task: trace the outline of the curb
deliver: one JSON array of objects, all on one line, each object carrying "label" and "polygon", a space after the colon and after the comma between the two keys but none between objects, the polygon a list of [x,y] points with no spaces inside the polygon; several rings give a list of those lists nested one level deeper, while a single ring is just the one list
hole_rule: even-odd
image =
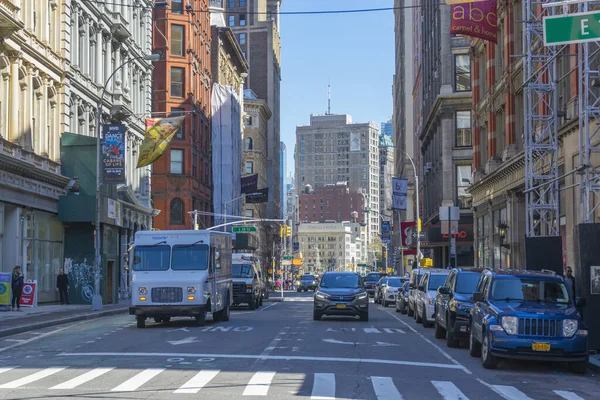
[{"label": "curb", "polygon": [[94,313],[85,314],[53,320],[29,324],[0,330],[0,337],[4,337],[26,332],[40,329],[48,327],[71,323],[81,321],[94,319],[102,317],[128,313],[128,308],[122,308],[113,310],[101,311]]},{"label": "curb", "polygon": [[588,363],[588,369],[589,369],[597,373],[600,373],[600,360],[594,360],[596,361],[589,360]]}]

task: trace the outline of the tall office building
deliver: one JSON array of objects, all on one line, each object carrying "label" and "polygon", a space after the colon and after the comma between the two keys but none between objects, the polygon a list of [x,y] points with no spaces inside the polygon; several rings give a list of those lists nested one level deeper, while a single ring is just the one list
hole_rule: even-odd
[{"label": "tall office building", "polygon": [[380,192],[379,169],[379,131],[376,122],[358,123],[352,123],[351,115],[343,114],[330,114],[326,115],[310,115],[310,125],[296,127],[295,171],[296,189],[300,193],[307,184],[315,188],[340,182],[347,182],[351,192],[358,192],[363,194],[368,210],[373,211],[368,214],[368,234],[369,238],[379,232],[379,202]]},{"label": "tall office building", "polygon": [[267,124],[267,160],[268,164],[267,173],[267,183],[269,190],[267,208],[268,217],[274,218],[280,216],[281,202],[281,191],[285,190],[280,185],[280,83],[281,79],[280,58],[279,11],[281,0],[211,0],[211,6],[215,3],[220,3],[221,7],[225,9],[225,22],[234,32],[249,66],[248,76],[245,85],[245,89],[252,89],[259,99],[265,100],[272,114]]},{"label": "tall office building", "polygon": [[287,212],[288,214],[287,205],[287,198],[286,194],[287,192],[286,187],[287,165],[286,146],[284,142],[280,142],[280,169],[279,173],[280,195],[280,202],[281,218],[288,219]]},{"label": "tall office building", "polygon": [[393,137],[393,124],[392,119],[391,119],[386,122],[382,122],[381,125],[381,129],[380,131],[381,135],[387,136],[391,138]]}]

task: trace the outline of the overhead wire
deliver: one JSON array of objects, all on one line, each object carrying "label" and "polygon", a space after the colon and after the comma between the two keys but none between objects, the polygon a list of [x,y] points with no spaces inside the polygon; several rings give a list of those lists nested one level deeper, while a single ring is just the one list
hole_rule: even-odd
[{"label": "overhead wire", "polygon": [[[392,7],[369,8],[359,9],[348,9],[305,11],[279,11],[277,15],[314,15],[337,14],[365,13],[391,11],[402,9],[423,8],[445,5],[447,4],[444,2],[429,4],[411,5]],[[147,6],[140,4],[125,4],[108,1],[98,0],[79,0],[85,3],[100,5],[111,5],[123,7],[127,7],[146,10],[153,10],[153,9],[169,11],[174,8],[166,6],[155,7]],[[226,10],[226,14],[266,15],[271,14],[270,12],[250,11],[245,10],[237,11],[232,11]],[[206,9],[188,9],[182,4],[183,11],[197,13],[208,13],[212,11]]]}]

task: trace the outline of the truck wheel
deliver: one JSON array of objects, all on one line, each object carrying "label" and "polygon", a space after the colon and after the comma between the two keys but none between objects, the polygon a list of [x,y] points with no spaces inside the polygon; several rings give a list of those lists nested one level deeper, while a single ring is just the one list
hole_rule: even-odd
[{"label": "truck wheel", "polygon": [[230,320],[230,311],[229,300],[226,300],[225,304],[225,308],[221,311],[221,321],[226,322]]},{"label": "truck wheel", "polygon": [[137,326],[137,328],[145,328],[145,323],[146,317],[141,315],[137,315],[139,316],[136,316]]},{"label": "truck wheel", "polygon": [[195,320],[196,326],[204,326],[206,322],[206,312],[201,312],[201,313],[195,316]]},{"label": "truck wheel", "polygon": [[252,297],[248,304],[250,310],[255,310],[256,308],[256,299],[253,297]]}]

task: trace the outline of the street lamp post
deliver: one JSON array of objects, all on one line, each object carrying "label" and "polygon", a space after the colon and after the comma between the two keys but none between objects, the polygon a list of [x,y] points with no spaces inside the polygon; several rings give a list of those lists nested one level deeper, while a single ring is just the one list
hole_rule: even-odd
[{"label": "street lamp post", "polygon": [[223,214],[224,218],[224,222],[223,231],[224,233],[226,231],[227,217],[227,204],[233,202],[246,196],[261,195],[261,193],[258,192],[254,193],[244,194],[233,199],[229,200],[225,200],[223,203],[223,208],[224,212]]},{"label": "street lamp post", "polygon": [[94,293],[92,297],[92,310],[96,311],[101,309],[102,305],[102,297],[100,294],[101,256],[100,245],[101,247],[101,211],[100,202],[102,181],[100,177],[101,169],[101,145],[102,123],[102,109],[104,96],[108,85],[115,74],[132,61],[138,60],[157,61],[161,58],[161,54],[153,54],[129,59],[116,68],[107,79],[103,87],[97,107],[97,139],[96,143],[97,147],[96,178],[96,209],[95,232],[95,254],[94,277]]}]

